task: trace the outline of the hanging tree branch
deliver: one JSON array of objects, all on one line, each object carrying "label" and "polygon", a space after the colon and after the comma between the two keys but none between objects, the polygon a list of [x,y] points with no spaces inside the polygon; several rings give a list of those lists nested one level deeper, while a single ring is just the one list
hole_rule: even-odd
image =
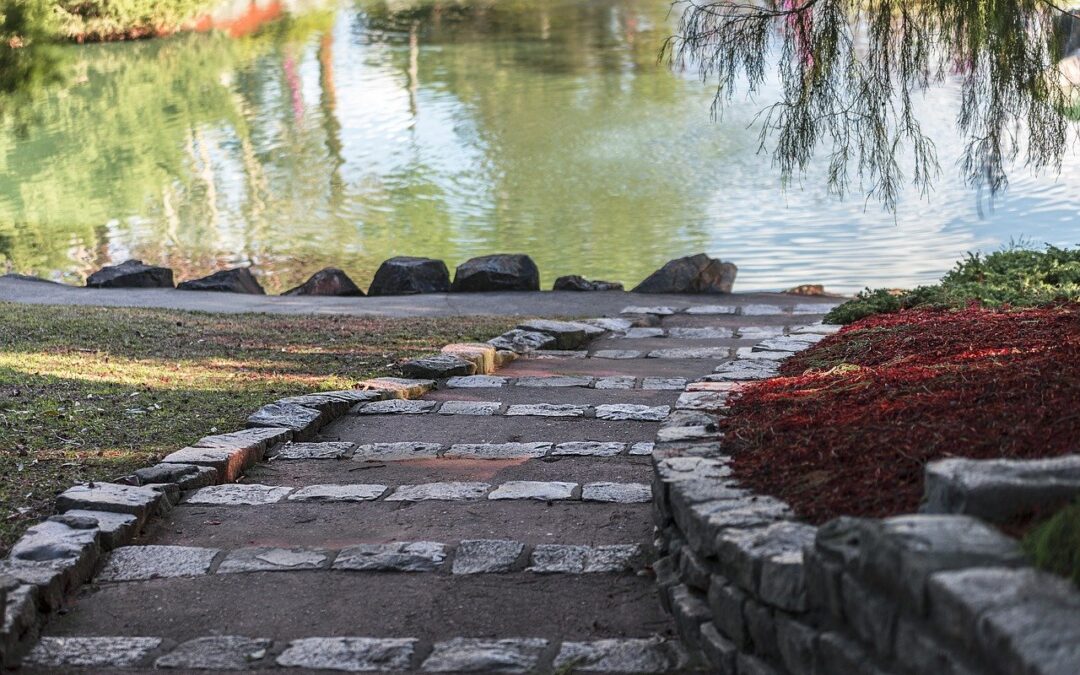
[{"label": "hanging tree branch", "polygon": [[940,170],[934,143],[922,129],[914,108],[914,98],[926,88],[953,78],[959,83],[961,103],[956,128],[966,143],[961,168],[969,184],[987,184],[993,193],[1007,187],[1006,167],[1021,156],[1031,168],[1059,170],[1069,142],[1070,115],[1074,115],[1080,83],[1069,81],[1058,66],[1073,27],[1080,36],[1080,17],[1050,0],[764,0],[764,5],[725,1],[676,0],[674,7],[681,12],[678,33],[666,41],[660,55],[675,66],[695,68],[703,81],[717,83],[712,112],[717,116],[741,87],[748,96],[760,92],[774,66],[780,89],[779,99],[761,111],[760,148],[769,150],[785,182],[805,170],[817,151],[827,152],[829,191],[844,196],[855,179],[867,196],[892,211],[907,179],[926,194]]}]

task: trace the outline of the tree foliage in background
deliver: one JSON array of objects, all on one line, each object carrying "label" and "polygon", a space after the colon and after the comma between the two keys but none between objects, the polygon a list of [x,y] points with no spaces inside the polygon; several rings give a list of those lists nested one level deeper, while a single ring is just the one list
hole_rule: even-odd
[{"label": "tree foliage in background", "polygon": [[0,93],[9,93],[31,89],[39,85],[59,80],[60,51],[51,42],[57,27],[55,14],[49,4],[41,0],[0,0]]},{"label": "tree foliage in background", "polygon": [[961,168],[970,184],[987,186],[994,192],[1007,187],[1006,166],[1021,157],[1033,170],[1058,170],[1070,141],[1080,60],[1075,51],[1080,20],[1053,0],[766,0],[762,2],[675,0],[682,12],[677,35],[669,39],[662,54],[678,67],[695,67],[703,80],[717,83],[714,113],[740,89],[751,95],[759,92],[775,66],[781,91],[779,100],[762,110],[761,148],[769,148],[785,182],[805,170],[817,150],[828,152],[828,188],[842,197],[855,181],[867,196],[894,210],[900,189],[909,180],[926,194],[940,169],[933,141],[923,130],[915,111],[916,96],[928,87],[954,77],[960,83],[961,103],[956,125],[966,144]]}]

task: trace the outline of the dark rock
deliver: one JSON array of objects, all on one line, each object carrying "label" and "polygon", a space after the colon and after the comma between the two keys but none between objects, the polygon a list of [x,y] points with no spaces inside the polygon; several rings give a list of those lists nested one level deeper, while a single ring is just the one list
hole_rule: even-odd
[{"label": "dark rock", "polygon": [[170,288],[174,287],[172,270],[167,268],[150,266],[137,259],[133,259],[114,266],[107,266],[92,274],[87,278],[86,286],[92,288]]},{"label": "dark rock", "polygon": [[248,268],[237,268],[229,270],[223,270],[202,278],[183,282],[176,287],[180,290],[188,290],[226,292],[250,294],[265,294],[265,292]]},{"label": "dark rock", "polygon": [[581,276],[577,275],[559,276],[554,283],[553,290],[560,291],[602,291],[623,290],[623,286],[621,283],[596,280],[588,280]]},{"label": "dark rock", "polygon": [[398,256],[383,262],[377,271],[367,293],[372,296],[400,295],[449,292],[451,288],[448,268],[442,260],[418,257]]},{"label": "dark rock", "polygon": [[529,256],[520,254],[499,254],[473,258],[457,267],[452,288],[454,292],[508,291],[540,291],[538,268]]},{"label": "dark rock", "polygon": [[402,371],[404,375],[411,378],[434,379],[441,379],[456,376],[467,376],[477,373],[477,367],[474,363],[453,354],[441,354],[408,361],[402,365]]},{"label": "dark rock", "polygon": [[688,293],[721,294],[730,293],[737,273],[736,265],[709,258],[706,254],[698,254],[670,261],[639,284],[632,291],[642,293]]},{"label": "dark rock", "polygon": [[326,268],[314,274],[302,285],[286,291],[283,295],[290,296],[312,295],[323,296],[343,296],[347,297],[364,296],[363,292],[342,270],[335,268]]}]

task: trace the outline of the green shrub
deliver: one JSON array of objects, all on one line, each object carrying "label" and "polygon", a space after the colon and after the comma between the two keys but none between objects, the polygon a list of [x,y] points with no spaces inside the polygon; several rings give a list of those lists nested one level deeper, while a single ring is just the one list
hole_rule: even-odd
[{"label": "green shrub", "polygon": [[1080,301],[1080,248],[1066,249],[1048,246],[1043,251],[1013,246],[986,256],[970,254],[936,284],[902,292],[866,288],[852,300],[834,309],[826,318],[829,323],[848,324],[867,316],[912,308],[959,308],[975,302],[988,307],[1012,306],[1017,307],[1041,305],[1062,301]]},{"label": "green shrub", "polygon": [[1075,584],[1080,585],[1080,502],[1076,502],[1063,509],[1028,533],[1023,542],[1024,548],[1032,558],[1036,567],[1070,578]]}]

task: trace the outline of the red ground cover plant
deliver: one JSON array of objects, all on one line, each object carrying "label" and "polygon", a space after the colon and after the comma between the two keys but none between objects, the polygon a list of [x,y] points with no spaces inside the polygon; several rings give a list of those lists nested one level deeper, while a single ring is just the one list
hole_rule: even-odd
[{"label": "red ground cover plant", "polygon": [[930,460],[952,456],[979,458],[1035,458],[1080,452],[1080,304],[1021,310],[906,311],[863,319],[784,363],[779,378],[749,385],[733,398],[723,426],[739,478],[757,490],[786,500],[808,521],[819,524],[839,515],[880,517],[916,511],[922,494],[923,466]]}]

